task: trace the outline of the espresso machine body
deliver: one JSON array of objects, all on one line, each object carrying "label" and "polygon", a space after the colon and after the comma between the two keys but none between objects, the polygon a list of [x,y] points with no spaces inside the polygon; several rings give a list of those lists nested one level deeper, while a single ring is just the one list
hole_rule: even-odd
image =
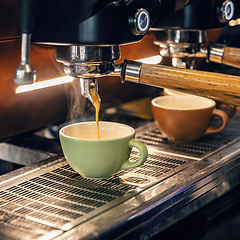
[{"label": "espresso machine body", "polygon": [[224,1],[215,0],[211,1],[203,0],[204,1],[196,0],[192,0],[184,7],[175,12],[169,13],[163,13],[159,15],[157,19],[154,23],[153,28],[160,29],[177,29],[200,30],[207,30],[211,29],[220,28],[226,25],[227,19],[224,19],[223,13],[221,11]]},{"label": "espresso machine body", "polygon": [[[38,6],[35,18],[35,25],[32,36],[32,41],[36,43],[41,43],[57,45],[56,49],[57,53],[56,57],[57,61],[63,63],[65,73],[70,76],[81,78],[81,85],[83,89],[82,94],[92,101],[88,91],[90,83],[94,82],[97,92],[97,78],[111,74],[120,76],[123,82],[126,80],[140,82],[140,76],[144,77],[145,73],[144,68],[137,64],[128,62],[120,66],[115,66],[115,61],[119,59],[120,55],[119,46],[140,41],[146,33],[150,30],[154,31],[156,36],[155,44],[160,45],[160,56],[174,58],[172,63],[173,67],[188,68],[194,69],[195,61],[189,62],[188,57],[203,57],[209,61],[214,61],[220,63],[228,61],[223,61],[224,47],[215,45],[202,48],[203,44],[207,42],[207,30],[220,28],[227,24],[232,18],[236,16],[235,6],[234,1],[197,1],[154,1],[91,1],[86,4],[82,1],[77,1],[69,2],[65,8],[66,1],[61,1],[57,3],[52,2],[47,10],[43,9],[46,4],[42,0]],[[217,91],[210,94],[205,94],[204,90],[195,92],[191,90],[194,93],[208,97],[211,96],[217,100],[221,100],[223,95],[219,96]],[[236,92],[232,95],[232,104],[239,104],[237,93],[239,84],[235,84]],[[157,83],[156,87],[165,87],[165,83]],[[211,81],[215,76],[211,76],[207,81]],[[226,102],[231,102],[229,99],[222,99]],[[69,6],[75,6],[74,10]],[[190,73],[187,76],[195,76]],[[233,53],[231,57],[236,58]],[[147,84],[144,79],[142,83]]]},{"label": "espresso machine body", "polygon": [[121,1],[103,1],[99,0],[83,1],[72,0],[68,1],[63,0],[59,1],[47,1],[43,0],[38,2],[34,7],[34,25],[32,37],[32,42],[45,44],[64,45],[76,44],[83,45],[117,45],[131,43],[139,41],[143,38],[144,33],[137,32],[135,25],[136,15],[140,9],[144,9],[149,13],[150,19],[149,27],[156,30],[165,29],[206,30],[224,27],[228,21],[233,17],[227,15],[235,14],[234,18],[239,14],[238,10],[239,4],[237,1],[223,1],[215,0],[209,1],[191,0],[179,1],[181,0],[161,1],[156,0],[148,1],[141,0]]},{"label": "espresso machine body", "polygon": [[32,41],[38,43],[60,45],[93,45],[98,46],[117,45],[136,42],[142,39],[143,35],[142,33],[138,33],[135,27],[135,16],[141,8],[150,14],[150,26],[159,14],[161,4],[156,0],[150,1],[139,0],[141,1],[104,1],[98,0],[82,1],[72,0],[70,1],[62,0],[60,1],[39,1],[35,18],[35,22],[32,37]]}]

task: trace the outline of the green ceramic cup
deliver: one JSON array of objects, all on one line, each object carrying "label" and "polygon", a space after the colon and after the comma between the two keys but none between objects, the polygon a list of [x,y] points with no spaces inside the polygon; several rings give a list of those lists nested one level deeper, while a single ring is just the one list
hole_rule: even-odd
[{"label": "green ceramic cup", "polygon": [[[97,129],[95,120],[89,122],[83,122],[69,125],[62,128],[59,133],[62,149],[65,157],[71,167],[82,176],[91,179],[105,179],[110,177],[119,171],[140,166],[146,161],[148,154],[146,146],[142,143],[135,140],[135,130],[131,127],[120,123],[99,121],[100,135],[100,141],[97,136]],[[131,162],[128,160],[131,152],[132,147],[136,147],[140,152],[140,157],[137,161]]]}]

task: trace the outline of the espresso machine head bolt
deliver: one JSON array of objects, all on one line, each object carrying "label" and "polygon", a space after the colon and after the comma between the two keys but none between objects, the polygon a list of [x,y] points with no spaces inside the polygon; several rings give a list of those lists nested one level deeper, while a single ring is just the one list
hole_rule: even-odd
[{"label": "espresso machine head bolt", "polygon": [[231,20],[234,14],[234,5],[232,1],[228,0],[224,1],[221,5],[217,7],[218,20],[222,23],[224,23]]},{"label": "espresso machine head bolt", "polygon": [[129,17],[128,21],[130,29],[134,35],[143,35],[149,30],[150,24],[150,16],[147,10],[140,8],[142,9],[138,9],[136,13]]},{"label": "espresso machine head bolt", "polygon": [[19,2],[21,21],[21,30],[22,34],[21,47],[21,61],[18,67],[16,68],[15,73],[15,77],[14,81],[16,85],[21,85],[34,83],[36,79],[36,73],[32,66],[31,66],[29,58],[31,37],[32,23],[32,17],[33,19],[32,10],[32,2],[34,1],[28,0],[21,0]]}]

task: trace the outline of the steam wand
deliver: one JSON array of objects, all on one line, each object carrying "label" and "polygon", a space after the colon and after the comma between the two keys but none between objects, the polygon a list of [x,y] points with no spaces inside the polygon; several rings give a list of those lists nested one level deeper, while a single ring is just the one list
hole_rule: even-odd
[{"label": "steam wand", "polygon": [[22,34],[21,49],[21,60],[20,65],[16,68],[15,73],[15,78],[14,80],[16,85],[30,84],[35,82],[36,78],[36,73],[32,66],[31,66],[29,58],[30,48],[31,31],[32,25],[32,0],[20,0],[19,2],[21,21],[21,30]]}]

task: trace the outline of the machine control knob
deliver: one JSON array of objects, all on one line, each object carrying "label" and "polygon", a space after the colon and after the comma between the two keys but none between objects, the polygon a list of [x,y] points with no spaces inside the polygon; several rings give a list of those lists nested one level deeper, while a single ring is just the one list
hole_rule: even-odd
[{"label": "machine control knob", "polygon": [[133,17],[130,17],[128,22],[131,30],[135,35],[143,35],[149,30],[150,24],[150,16],[147,10],[140,8],[142,9],[138,9],[138,10]]},{"label": "machine control knob", "polygon": [[227,0],[223,2],[221,6],[219,6],[217,10],[218,14],[218,20],[222,23],[226,22],[231,20],[234,14],[234,5],[232,1],[228,0]]}]

